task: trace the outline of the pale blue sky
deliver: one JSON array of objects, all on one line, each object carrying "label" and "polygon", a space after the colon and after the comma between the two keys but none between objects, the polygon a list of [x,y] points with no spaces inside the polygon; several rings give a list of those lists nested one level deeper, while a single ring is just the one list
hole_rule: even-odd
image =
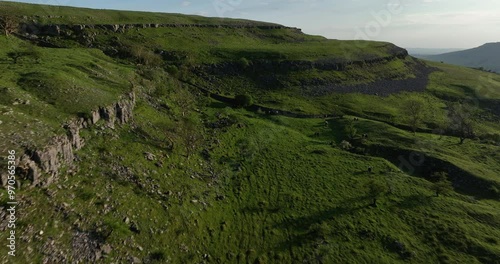
[{"label": "pale blue sky", "polygon": [[388,41],[406,48],[469,48],[481,45],[487,42],[500,42],[500,1],[496,0],[344,0],[167,0],[160,1],[149,0],[34,0],[30,1],[16,1],[45,4],[53,4],[97,8],[166,12],[242,18],[272,22],[302,28],[304,32],[336,39],[368,39]]}]

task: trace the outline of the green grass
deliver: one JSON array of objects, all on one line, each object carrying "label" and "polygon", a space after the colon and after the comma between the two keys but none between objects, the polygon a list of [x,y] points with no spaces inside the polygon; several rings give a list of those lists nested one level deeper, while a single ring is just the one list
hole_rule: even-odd
[{"label": "green grass", "polygon": [[195,24],[199,23],[208,24],[218,24],[222,22],[226,24],[244,24],[267,25],[273,25],[269,23],[238,19],[214,18],[208,18],[200,16],[176,14],[171,14],[148,12],[122,11],[112,10],[102,10],[51,5],[28,4],[3,1],[0,4],[1,14],[6,14],[22,16],[36,17],[37,21],[46,24],[123,24],[146,23],[165,23],[188,24]]},{"label": "green grass", "polygon": [[[497,263],[500,256],[500,215],[498,198],[490,194],[500,183],[499,142],[473,139],[459,145],[459,138],[428,133],[413,133],[400,128],[406,122],[402,112],[405,100],[414,99],[424,102],[422,130],[446,127],[447,103],[479,94],[480,99],[499,100],[499,75],[436,63],[427,63],[439,69],[432,74],[426,91],[419,93],[404,92],[383,97],[365,94],[330,94],[314,96],[303,93],[300,83],[317,80],[355,85],[382,79],[413,79],[418,61],[412,58],[384,61],[371,65],[349,66],[346,71],[298,70],[283,69],[269,72],[279,85],[263,85],[262,73],[251,68],[257,62],[290,63],[294,61],[351,60],[391,56],[392,44],[377,42],[345,42],[304,35],[292,29],[267,30],[247,29],[160,28],[133,30],[123,34],[97,34],[95,49],[86,48],[71,38],[51,39],[66,48],[32,47],[16,37],[0,37],[0,150],[15,148],[21,153],[27,146],[42,147],[51,136],[64,133],[62,125],[66,120],[114,102],[134,86],[138,100],[132,123],[106,130],[103,121],[81,133],[87,145],[77,153],[76,168],[63,168],[58,181],[45,188],[22,188],[19,193],[18,229],[26,239],[18,247],[19,257],[12,262],[56,262],[60,253],[75,261],[74,237],[77,231],[90,234],[102,243],[111,245],[113,251],[101,261],[107,263],[129,262],[129,257],[137,257],[146,263],[323,263]],[[251,23],[238,20],[222,20],[182,15],[123,12],[14,4],[2,1],[1,8],[15,14],[41,15],[40,21],[46,23],[236,23]],[[248,92],[258,104],[301,113],[320,114],[344,111],[350,114],[341,119],[300,119],[234,109],[200,94],[195,88],[181,83],[178,78],[191,81],[229,96]],[[169,52],[164,64],[171,72],[136,64],[130,57],[107,57],[111,41]],[[435,197],[427,168],[433,168],[435,161],[466,172],[473,180],[489,185],[481,189],[463,184],[452,169],[449,175],[456,187],[448,194]],[[478,136],[500,131],[498,116],[479,104],[482,117],[476,120]],[[249,62],[246,69],[236,66],[231,74],[224,73],[207,80],[196,66],[236,64],[243,57]],[[400,169],[398,159],[413,152],[424,152],[428,159],[413,172]],[[372,208],[367,185],[374,181],[388,188]],[[40,59],[23,57],[16,64],[6,55],[10,52],[29,49],[39,51]],[[354,125],[358,132],[356,139],[348,139],[344,129],[348,120],[358,118]],[[349,140],[355,148],[343,151],[340,143]],[[5,205],[6,193],[4,189],[0,194],[1,203]],[[155,161],[147,160],[148,153],[155,154]],[[52,17],[46,17],[47,8],[53,9]]]},{"label": "green grass", "polygon": [[[14,37],[0,36],[0,55],[3,59],[0,63],[0,101],[2,105],[2,113],[11,113],[0,116],[2,123],[0,130],[5,136],[15,131],[18,137],[15,148],[22,144],[29,145],[43,146],[48,139],[48,135],[55,133],[61,133],[61,126],[64,121],[74,117],[81,113],[89,113],[100,106],[108,105],[116,101],[118,97],[131,89],[130,81],[133,76],[133,70],[129,67],[118,64],[98,50],[88,49],[55,49],[34,47],[40,54],[39,60],[35,61],[29,57],[23,57],[16,63],[7,56],[8,52],[20,51],[30,49],[30,45]],[[11,142],[1,141],[0,149],[4,150],[12,146]]]},{"label": "green grass", "polygon": [[440,71],[433,73],[430,78],[431,82],[428,89],[436,95],[454,98],[459,98],[470,97],[482,99],[500,99],[500,74],[489,73],[477,70],[473,70],[465,67],[455,66],[433,62],[425,62],[430,65],[438,68]]},{"label": "green grass", "polygon": [[[136,113],[136,125],[151,137],[140,137],[129,126],[97,135],[92,130],[87,134],[89,144],[79,154],[82,158],[79,173],[63,180],[62,189],[53,186],[48,189],[57,193],[51,199],[41,194],[25,209],[30,215],[51,211],[49,207],[68,202],[73,210],[65,219],[62,213],[53,213],[29,223],[36,231],[43,230],[47,236],[61,235],[58,231],[76,220],[78,215],[85,215],[78,225],[83,230],[113,230],[105,242],[113,245],[113,252],[104,262],[124,260],[126,254],[146,259],[156,253],[173,262],[200,262],[208,255],[209,261],[232,262],[248,262],[261,261],[286,263],[307,261],[315,263],[320,260],[326,262],[403,262],[406,257],[415,262],[457,261],[470,263],[491,262],[500,254],[497,247],[499,232],[495,227],[500,220],[498,201],[488,200],[475,201],[466,196],[455,193],[444,197],[434,197],[428,181],[400,173],[395,166],[383,159],[353,154],[330,146],[329,142],[342,138],[341,132],[324,126],[322,119],[299,119],[276,117],[270,119],[242,110],[208,108],[204,111],[208,119],[215,120],[217,111],[237,119],[244,128],[230,127],[225,131],[218,129],[206,139],[207,148],[216,137],[220,143],[210,152],[211,158],[207,161],[196,155],[187,160],[180,145],[170,153],[159,146],[153,134],[159,122],[173,122],[167,113],[159,114],[149,105],[140,103]],[[370,207],[365,186],[372,178],[391,188],[391,193],[382,197],[377,208]],[[163,163],[163,169],[144,159],[144,152],[154,153]],[[139,226],[140,233],[133,233],[123,221],[127,217]],[[65,248],[61,242],[71,240],[72,232],[64,232],[56,245]],[[206,173],[212,166],[218,177],[212,180]],[[404,244],[404,252],[394,247],[394,240]],[[360,127],[368,127],[370,120],[361,120]],[[34,250],[33,259],[41,259],[40,252]],[[406,135],[404,131],[394,132],[386,128],[387,133]],[[365,171],[368,166],[373,167],[373,174]],[[130,168],[128,173],[115,168]],[[378,135],[371,133],[374,141],[378,141]],[[67,200],[73,193],[77,194],[75,199]],[[395,137],[396,142],[406,142]],[[318,131],[321,137],[313,136]],[[161,198],[165,192],[168,198]]]}]

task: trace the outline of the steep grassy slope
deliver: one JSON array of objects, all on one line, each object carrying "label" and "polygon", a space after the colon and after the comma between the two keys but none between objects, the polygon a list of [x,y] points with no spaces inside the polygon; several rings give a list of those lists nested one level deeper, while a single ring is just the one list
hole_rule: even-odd
[{"label": "steep grassy slope", "polygon": [[[424,62],[407,56],[405,51],[389,43],[328,40],[303,34],[296,29],[254,27],[267,24],[256,22],[247,27],[202,27],[203,23],[222,25],[240,22],[178,15],[108,11],[57,7],[51,17],[43,15],[47,7],[1,2],[2,10],[34,17],[42,23],[74,24],[141,23],[197,23],[191,27],[133,28],[120,32],[103,28],[87,27],[79,33],[33,36],[22,34],[0,38],[1,71],[0,124],[1,152],[13,148],[30,151],[43,146],[51,136],[70,132],[62,127],[71,117],[87,118],[91,110],[111,105],[123,94],[133,91],[137,98],[133,120],[111,129],[104,119],[79,132],[86,146],[77,151],[72,166],[63,166],[55,182],[47,186],[29,187],[29,178],[19,174],[22,187],[18,193],[18,257],[8,259],[5,246],[0,249],[2,261],[17,263],[103,262],[112,263],[499,263],[500,211],[499,119],[500,79],[498,75],[437,63]],[[450,102],[471,102],[479,113],[474,123],[476,135],[462,143],[449,130],[448,116]],[[413,134],[404,110],[410,98],[423,103],[422,120]],[[436,197],[431,173],[448,171],[453,189]],[[233,96],[250,93],[257,105],[246,109],[232,107]],[[305,116],[333,114],[326,118],[299,118],[282,116],[285,110]],[[1,209],[0,239],[6,242],[5,209]],[[16,61],[9,54],[15,51],[29,52]],[[7,191],[1,190],[1,204],[6,207]],[[348,135],[350,124],[356,129],[355,135]],[[373,188],[378,186],[381,192],[373,195]]]}]

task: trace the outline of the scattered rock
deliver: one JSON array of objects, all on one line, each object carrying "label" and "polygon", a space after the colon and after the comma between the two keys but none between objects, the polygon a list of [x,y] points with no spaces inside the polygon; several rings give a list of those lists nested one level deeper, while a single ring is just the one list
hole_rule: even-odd
[{"label": "scattered rock", "polygon": [[156,160],[156,156],[154,154],[147,152],[145,153],[144,154],[146,159],[150,161],[152,161]]},{"label": "scattered rock", "polygon": [[76,232],[73,237],[72,243],[73,253],[73,258],[76,263],[94,263],[102,257],[102,256],[98,240],[99,239],[88,233],[82,232]]},{"label": "scattered rock", "polygon": [[130,263],[135,264],[141,264],[142,262],[139,258],[135,257],[131,257],[130,259]]},{"label": "scattered rock", "polygon": [[133,232],[137,234],[141,233],[140,232],[140,230],[138,226],[135,222],[132,222],[129,229]]},{"label": "scattered rock", "polygon": [[102,246],[101,249],[104,254],[109,255],[111,253],[112,249],[110,245],[108,244],[106,244]]}]

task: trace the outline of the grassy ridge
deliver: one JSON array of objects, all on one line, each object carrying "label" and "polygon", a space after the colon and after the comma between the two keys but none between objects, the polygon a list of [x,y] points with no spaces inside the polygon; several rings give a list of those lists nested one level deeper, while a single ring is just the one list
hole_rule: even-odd
[{"label": "grassy ridge", "polygon": [[276,25],[276,24],[248,20],[223,18],[207,18],[202,16],[148,12],[108,10],[101,10],[76,7],[49,5],[30,4],[2,1],[0,4],[0,14],[6,14],[22,16],[36,17],[37,21],[43,24],[125,24],[148,23],[164,23],[187,24],[219,24],[222,22],[225,24],[231,24]]}]

